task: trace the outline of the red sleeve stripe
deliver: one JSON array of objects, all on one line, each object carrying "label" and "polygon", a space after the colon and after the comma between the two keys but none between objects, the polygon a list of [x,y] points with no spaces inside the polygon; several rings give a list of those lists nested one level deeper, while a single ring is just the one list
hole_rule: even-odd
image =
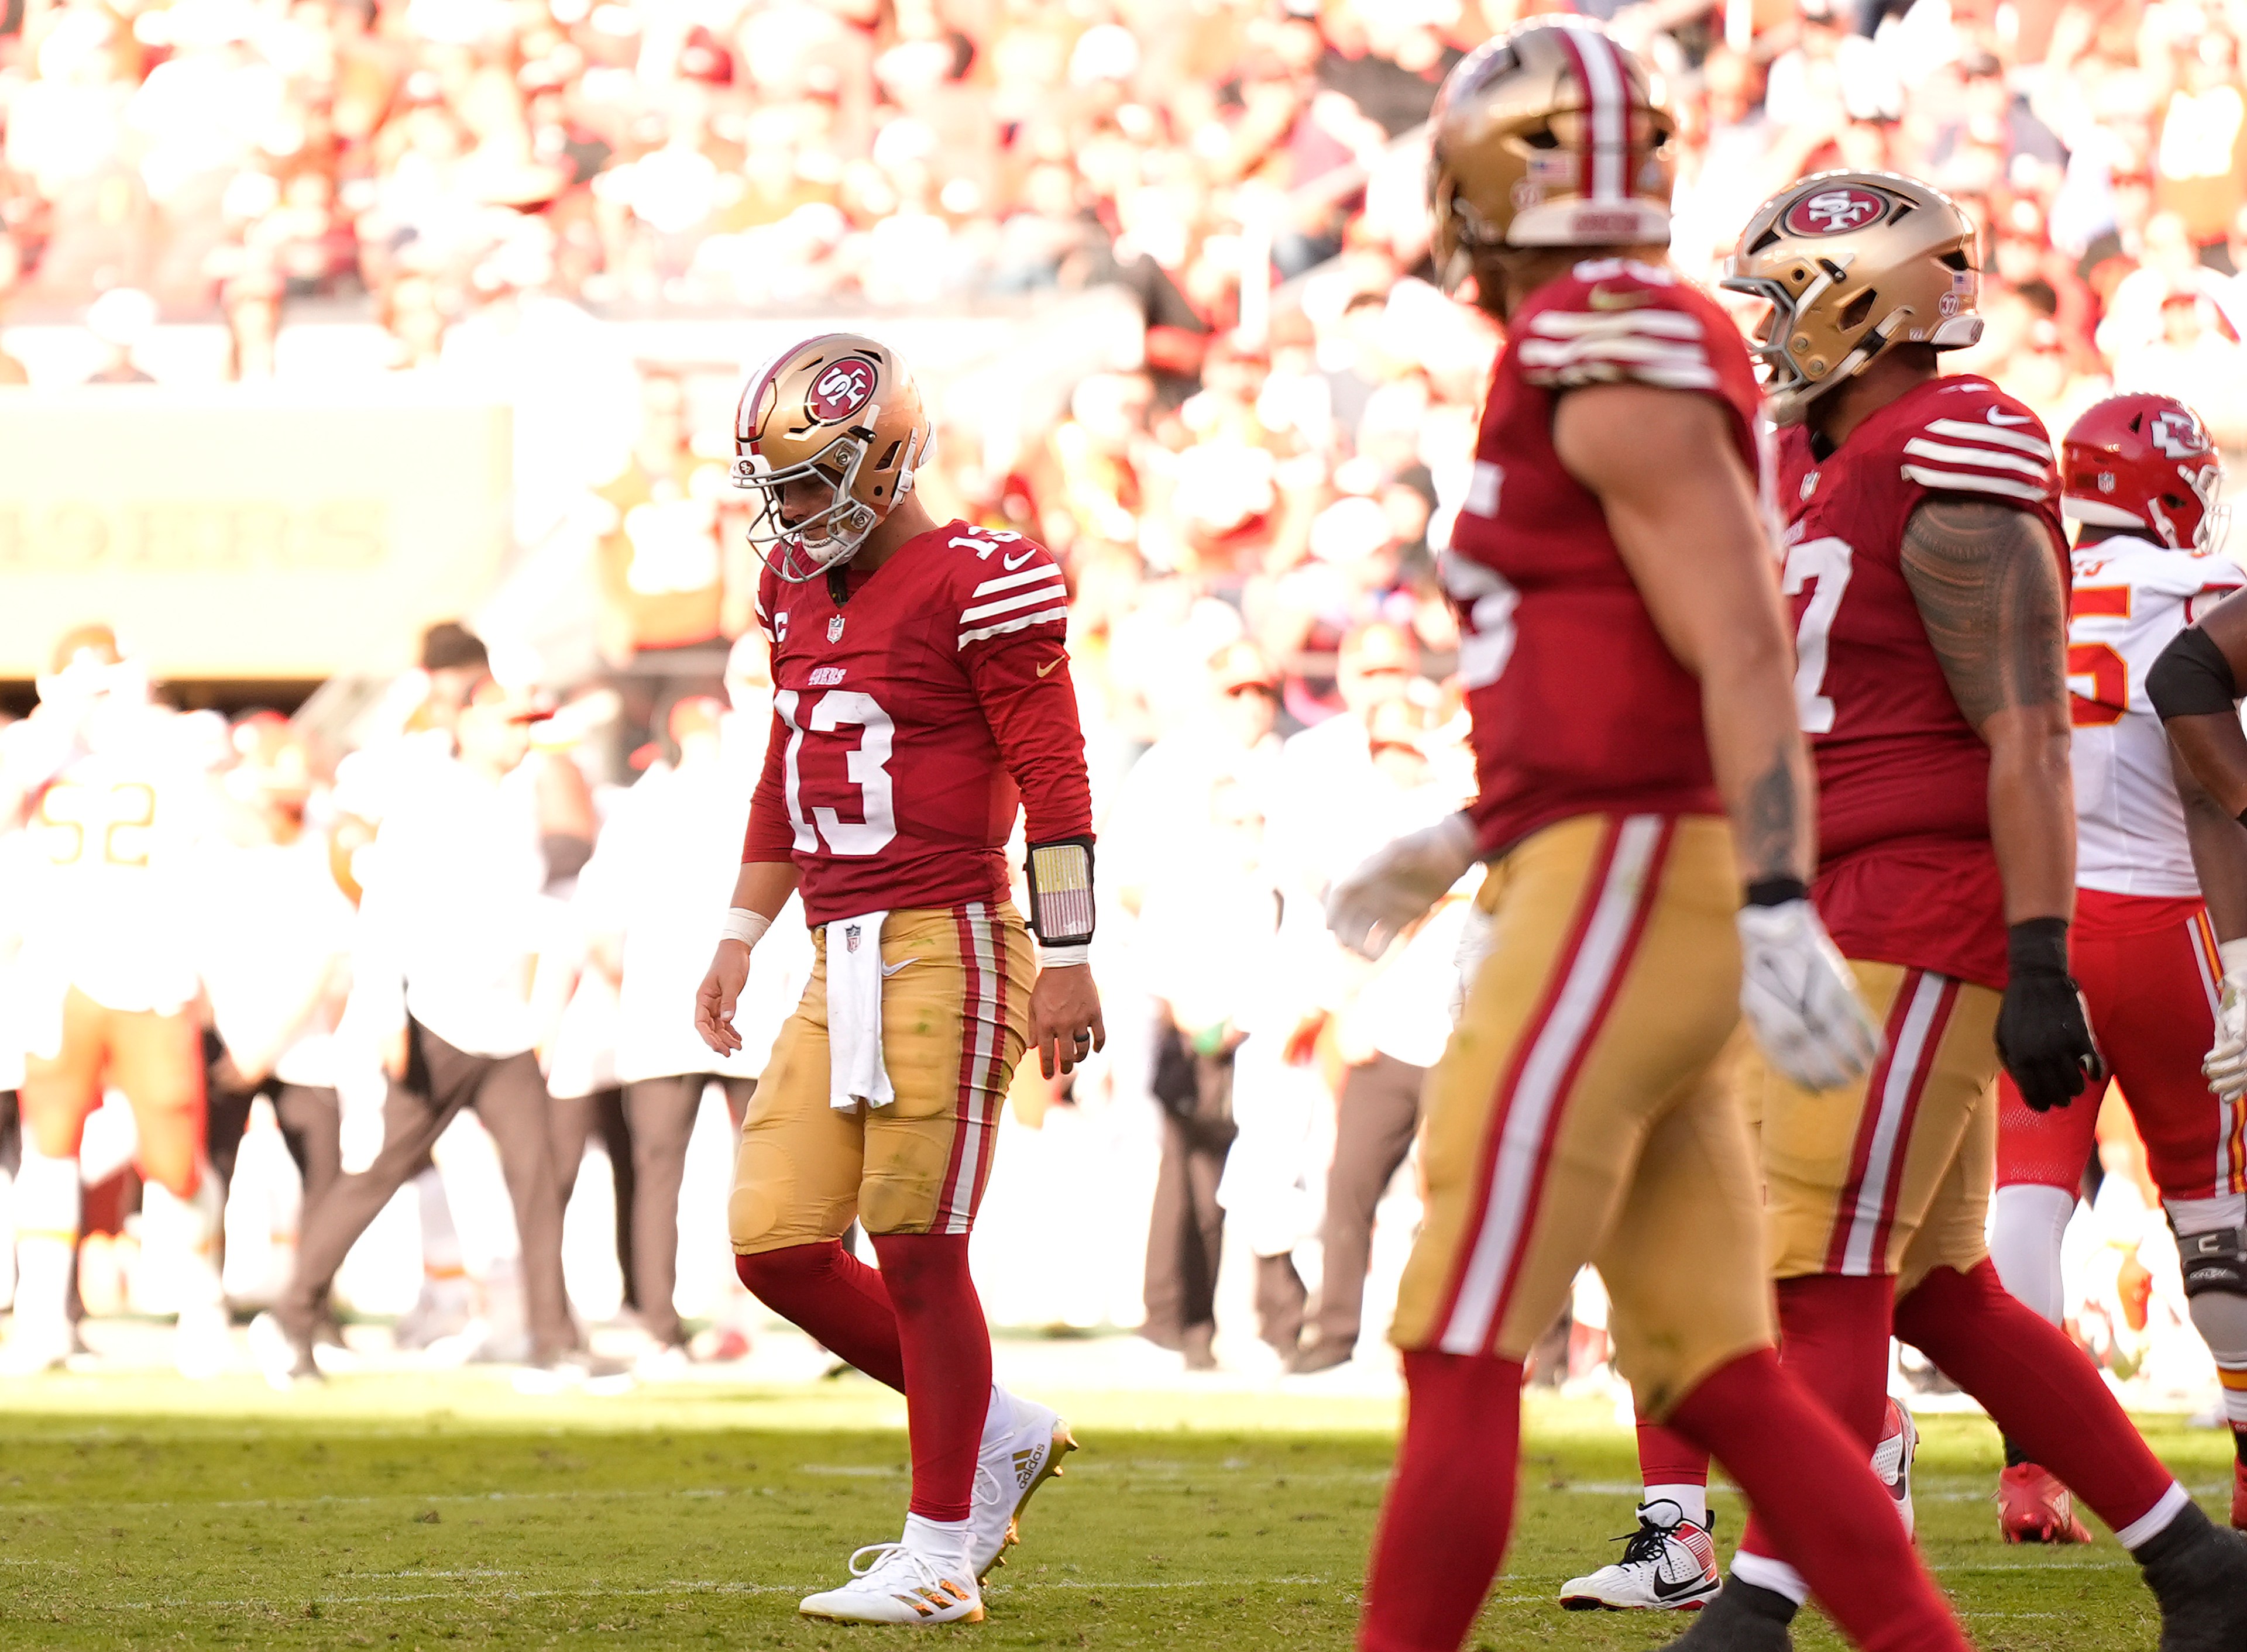
[{"label": "red sleeve stripe", "polygon": [[1907,463],[1900,468],[1904,477],[1930,488],[1997,495],[2038,505],[2050,502],[2051,488],[2027,485],[1983,474],[1935,469]]},{"label": "red sleeve stripe", "polygon": [[1036,589],[1006,597],[964,610],[960,617],[963,625],[1055,600],[1066,601],[1066,588],[1056,570],[1048,570],[1048,582]]},{"label": "red sleeve stripe", "polygon": [[2037,437],[1998,427],[1990,424],[1946,419],[1932,420],[1925,428],[1928,434],[1966,439],[2008,448],[2050,462],[2054,457],[2049,444]]},{"label": "red sleeve stripe", "polygon": [[1905,443],[1903,451],[1909,454],[1950,463],[1980,466],[2039,479],[2046,477],[2050,472],[2049,461],[2040,462],[2011,454],[1929,440],[1924,437],[1914,437]]},{"label": "red sleeve stripe", "polygon": [[1050,622],[1066,622],[1069,611],[1065,604],[996,624],[963,631],[957,645],[963,649],[970,643],[1017,631]]}]

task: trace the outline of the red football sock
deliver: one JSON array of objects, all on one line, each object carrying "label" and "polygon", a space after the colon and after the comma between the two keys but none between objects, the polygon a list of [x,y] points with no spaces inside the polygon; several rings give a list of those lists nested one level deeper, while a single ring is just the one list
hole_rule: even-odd
[{"label": "red football sock", "polygon": [[895,1311],[896,1335],[902,1352],[912,1469],[912,1512],[930,1521],[965,1521],[971,1514],[974,1477],[993,1382],[989,1333],[969,1268],[969,1237],[965,1234],[875,1235],[873,1243]]},{"label": "red football sock", "polygon": [[[1813,1275],[1779,1280],[1776,1288],[1781,1338],[1780,1362],[1793,1380],[1827,1408],[1849,1434],[1863,1443],[1859,1462],[1868,1462],[1885,1427],[1889,1337],[1894,1283],[1892,1276]],[[1781,1547],[1760,1520],[1752,1515],[1739,1547],[1751,1553],[1777,1558]]]},{"label": "red football sock", "polygon": [[900,1352],[897,1321],[882,1274],[845,1251],[837,1240],[737,1256],[735,1269],[744,1286],[768,1307],[865,1375],[903,1392],[906,1374]]},{"label": "red football sock", "polygon": [[1408,1396],[1404,1436],[1376,1537],[1358,1641],[1361,1652],[1458,1652],[1487,1595],[1506,1546],[1516,1492],[1521,1363],[1489,1355],[1458,1355],[1419,1350],[1403,1355]]},{"label": "red football sock", "polygon": [[1708,1453],[1660,1424],[1641,1419],[1636,1425],[1637,1451],[1643,1485],[1706,1485],[1709,1464]]},{"label": "red football sock", "polygon": [[1709,1450],[1736,1481],[1778,1539],[1780,1556],[1801,1573],[1827,1613],[1862,1652],[1971,1652],[1969,1643],[1920,1563],[1888,1496],[1870,1471],[1865,1449],[1765,1349],[1731,1361],[1697,1385],[1670,1414],[1670,1427]]},{"label": "red football sock", "polygon": [[1992,1264],[1985,1259],[1966,1273],[1938,1267],[1896,1306],[1895,1335],[1923,1351],[1944,1375],[1984,1407],[2001,1430],[2034,1462],[2050,1471],[2111,1527],[2120,1532],[2152,1511],[2174,1484],[2174,1477],[2149,1451],[2086,1355],[2064,1334],[2007,1294]]}]

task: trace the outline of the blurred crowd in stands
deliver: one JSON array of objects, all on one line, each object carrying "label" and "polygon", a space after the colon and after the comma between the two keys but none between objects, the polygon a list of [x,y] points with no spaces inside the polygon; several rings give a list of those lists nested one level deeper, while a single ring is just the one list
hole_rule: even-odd
[{"label": "blurred crowd in stands", "polygon": [[[939,387],[939,446],[920,483],[934,511],[1028,531],[1055,549],[1073,585],[1072,644],[1103,818],[1103,968],[1118,1048],[1069,1094],[1024,1082],[985,1225],[1001,1267],[978,1266],[1001,1323],[1136,1324],[1195,1366],[1210,1361],[1221,1233],[1246,1248],[1240,1342],[1317,1370],[1383,1329],[1376,1205],[1409,1232],[1410,1099],[1438,1046],[1450,953],[1440,926],[1375,971],[1356,970],[1317,938],[1318,893],[1367,848],[1457,805],[1467,783],[1435,553],[1466,489],[1476,411],[1498,335],[1428,282],[1419,133],[1444,71],[1516,11],[1506,0],[187,0],[165,8],[10,0],[0,12],[0,315],[83,317],[113,352],[99,379],[145,379],[133,347],[158,318],[225,317],[236,377],[266,376],[291,315],[366,304],[401,370],[475,371],[510,306],[561,317],[800,309],[822,317],[978,312],[1043,290],[1120,286],[1145,324],[1142,365],[1082,378],[1051,426],[996,433]],[[2239,62],[2247,0],[1655,0],[1615,10],[1589,5],[1662,70],[1682,131],[1674,256],[1708,280],[1753,206],[1793,178],[1827,167],[1894,167],[1950,189],[1984,229],[1984,344],[1947,365],[1991,373],[2059,428],[2109,388],[2157,387],[2195,404],[2226,449],[2247,449],[2247,110]],[[595,592],[602,675],[568,683],[532,766],[574,759],[598,839],[632,791],[718,749],[712,731],[761,715],[741,510],[726,483],[730,403],[672,365],[642,362],[610,400],[622,461],[543,474],[516,524],[533,567]],[[570,978],[632,990],[613,927],[588,932]],[[390,701],[393,739],[425,708],[425,678]],[[501,677],[511,672],[508,616],[480,615]],[[309,818],[324,833],[345,817],[319,780]],[[1118,1275],[1116,1234],[1150,1237]],[[665,1348],[684,1335],[666,1308],[650,1314]]]}]

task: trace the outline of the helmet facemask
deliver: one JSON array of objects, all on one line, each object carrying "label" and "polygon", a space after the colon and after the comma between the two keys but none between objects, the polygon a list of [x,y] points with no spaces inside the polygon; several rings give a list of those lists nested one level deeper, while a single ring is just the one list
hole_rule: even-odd
[{"label": "helmet facemask", "polygon": [[[865,442],[847,435],[837,438],[814,457],[775,471],[760,454],[737,459],[732,474],[734,486],[758,496],[758,510],[746,534],[749,543],[781,580],[804,584],[850,560],[884,516],[855,495],[856,483],[868,451]],[[798,483],[814,481],[825,484],[829,502],[792,523],[783,514],[783,499]],[[909,475],[898,489],[901,499],[909,487]]]}]

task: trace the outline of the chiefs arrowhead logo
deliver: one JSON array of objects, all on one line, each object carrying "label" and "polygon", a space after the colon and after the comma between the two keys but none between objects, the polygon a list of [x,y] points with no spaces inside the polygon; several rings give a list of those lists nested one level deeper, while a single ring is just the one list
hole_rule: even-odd
[{"label": "chiefs arrowhead logo", "polygon": [[1847,233],[1879,221],[1888,212],[1890,201],[1879,193],[1856,185],[1841,185],[1808,193],[1786,213],[1782,224],[1790,234],[1820,236]]},{"label": "chiefs arrowhead logo", "polygon": [[2148,427],[2148,440],[2166,458],[2178,460],[2206,452],[2210,445],[2195,416],[2182,410],[2164,410],[2155,413]]},{"label": "chiefs arrowhead logo", "polygon": [[878,375],[872,364],[862,358],[852,358],[833,363],[820,371],[806,397],[808,409],[822,422],[838,422],[857,413],[872,397]]}]

